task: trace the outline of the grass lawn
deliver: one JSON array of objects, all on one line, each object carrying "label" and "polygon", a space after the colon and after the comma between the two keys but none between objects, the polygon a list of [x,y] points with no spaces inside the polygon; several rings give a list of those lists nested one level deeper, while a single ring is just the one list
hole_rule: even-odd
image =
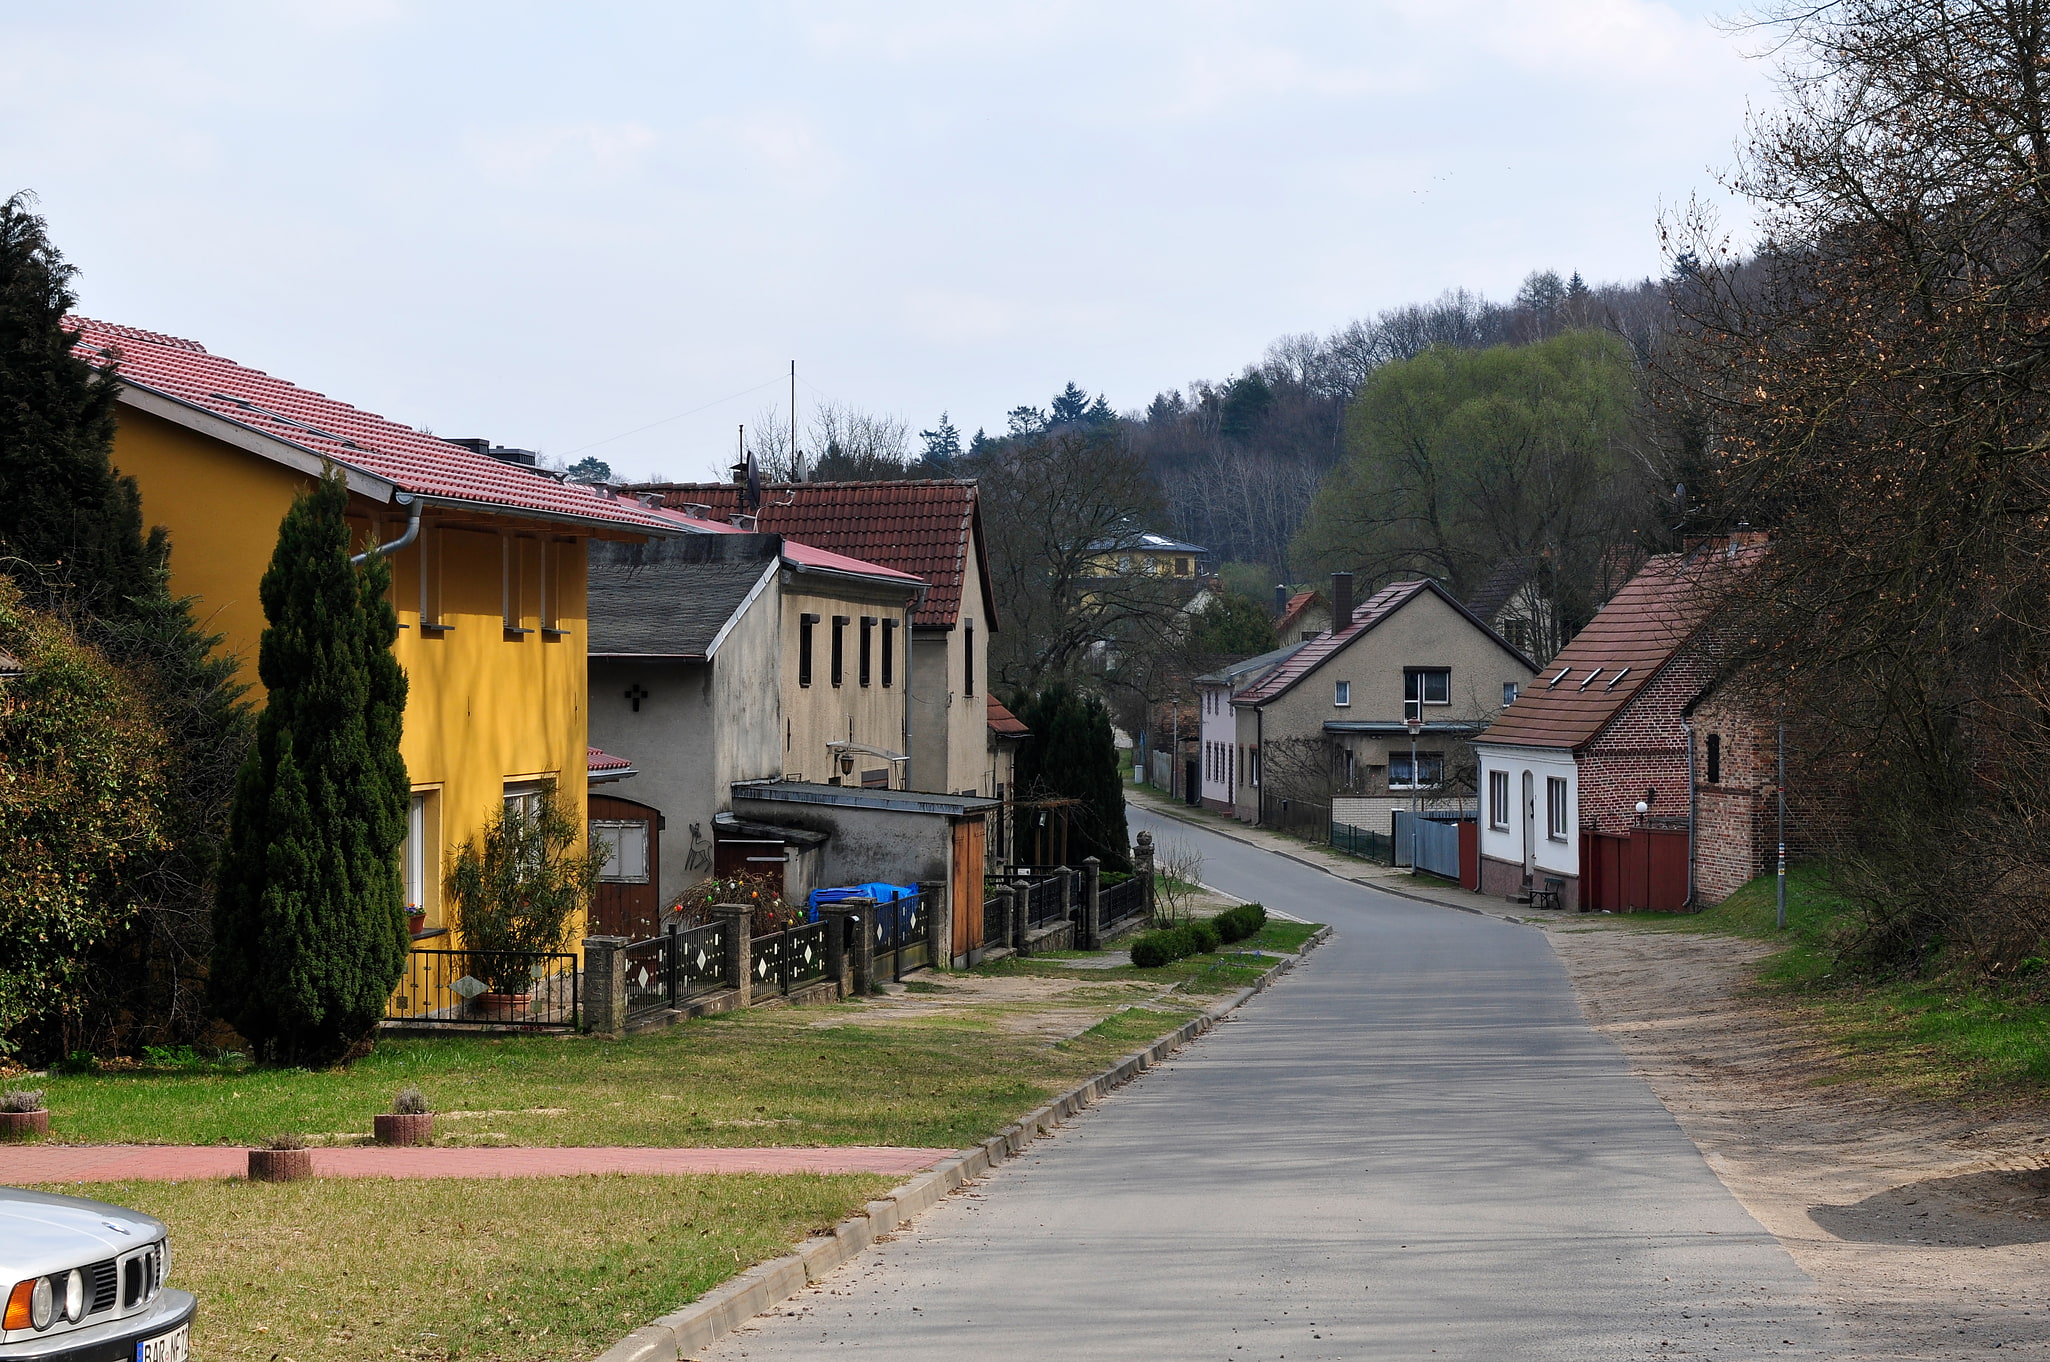
[{"label": "grass lawn", "polygon": [[1754,879],[1721,904],[1695,915],[1631,914],[1611,919],[1649,930],[1722,933],[1783,942],[1783,948],[1765,961],[1758,977],[1759,992],[1791,1005],[1820,1029],[1845,1062],[1842,1074],[1909,1097],[1944,1099],[1970,1104],[2041,1101],[2050,1090],[2050,972],[2038,967],[2027,976],[1994,983],[1954,972],[1917,979],[1874,980],[1843,970],[1830,947],[1831,935],[1854,909],[1832,890],[1823,867],[1790,867],[1788,879],[1788,926],[1783,933],[1775,923],[1775,879],[1769,874]]},{"label": "grass lawn", "polygon": [[[616,1042],[571,1036],[449,1036],[389,1039],[347,1069],[316,1072],[242,1067],[197,1071],[54,1075],[43,1081],[56,1138],[78,1142],[257,1143],[283,1131],[337,1143],[363,1136],[400,1086],[418,1085],[437,1112],[438,1144],[737,1146],[889,1145],[956,1148],[982,1140],[1050,1096],[1174,1028],[1219,994],[1247,985],[1274,962],[1226,950],[1157,970],[1087,969],[1057,960],[1004,961],[960,973],[922,971],[899,999],[728,1013]],[[1313,928],[1275,922],[1246,946],[1291,951]]]},{"label": "grass lawn", "polygon": [[634,1328],[678,1307],[756,1262],[780,1255],[813,1230],[828,1227],[888,1190],[894,1180],[875,1176],[721,1175],[686,1177],[618,1176],[537,1179],[399,1181],[358,1179],[269,1184],[235,1181],[103,1184],[76,1191],[158,1215],[172,1228],[173,1284],[200,1296],[192,1350],[194,1358],[347,1362],[376,1357],[529,1361],[591,1357]]}]

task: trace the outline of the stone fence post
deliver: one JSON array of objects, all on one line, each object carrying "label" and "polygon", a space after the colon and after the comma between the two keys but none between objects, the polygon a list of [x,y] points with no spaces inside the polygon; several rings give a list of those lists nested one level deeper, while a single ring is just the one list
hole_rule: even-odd
[{"label": "stone fence post", "polygon": [[625,970],[628,939],[620,936],[596,936],[583,939],[584,975],[582,982],[582,1001],[586,1030],[596,1035],[617,1037],[623,1034],[627,1013]]},{"label": "stone fence post", "polygon": [[1142,879],[1145,911],[1150,922],[1153,918],[1156,910],[1156,893],[1154,863],[1154,845],[1150,832],[1142,830],[1138,835],[1135,854],[1135,873]]},{"label": "stone fence post", "polygon": [[1100,875],[1101,863],[1099,858],[1093,855],[1084,859],[1082,870],[1083,893],[1078,934],[1077,948],[1085,950],[1101,949]]},{"label": "stone fence post", "polygon": [[944,881],[918,881],[916,885],[923,909],[927,913],[928,935],[932,968],[951,969],[953,959],[953,927],[948,887]]},{"label": "stone fence post", "polygon": [[1015,883],[1009,887],[1010,901],[1009,921],[1014,952],[1021,957],[1029,954],[1029,885],[1022,883]]},{"label": "stone fence post", "polygon": [[858,997],[867,997],[874,988],[875,900],[856,897],[840,901],[849,914],[845,920],[847,928],[846,945],[852,976],[852,993]]},{"label": "stone fence post", "polygon": [[713,913],[724,925],[725,963],[725,983],[737,992],[736,1005],[743,1009],[751,1004],[752,952],[752,906],[744,904],[720,904],[713,907]]}]

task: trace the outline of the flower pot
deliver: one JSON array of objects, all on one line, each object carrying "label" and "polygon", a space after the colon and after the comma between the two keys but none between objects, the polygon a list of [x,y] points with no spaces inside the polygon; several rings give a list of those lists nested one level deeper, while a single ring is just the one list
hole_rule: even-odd
[{"label": "flower pot", "polygon": [[487,1020],[511,1021],[527,1017],[533,997],[530,992],[517,993],[485,992],[475,998],[473,1005],[475,1015]]},{"label": "flower pot", "polygon": [[420,912],[408,913],[408,927],[410,935],[417,936],[425,929],[425,912]]},{"label": "flower pot", "polygon": [[376,1144],[390,1146],[419,1146],[431,1144],[434,1117],[432,1113],[385,1113],[374,1116],[374,1136]]},{"label": "flower pot", "polygon": [[26,1141],[46,1135],[49,1130],[49,1113],[47,1109],[28,1112],[0,1112],[0,1141]]},{"label": "flower pot", "polygon": [[248,1153],[248,1176],[251,1181],[281,1182],[310,1178],[313,1174],[311,1149],[250,1149]]}]

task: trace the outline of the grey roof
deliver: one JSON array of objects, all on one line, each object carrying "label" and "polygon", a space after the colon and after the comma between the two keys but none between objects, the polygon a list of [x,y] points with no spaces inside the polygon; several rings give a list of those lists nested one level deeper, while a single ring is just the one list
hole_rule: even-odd
[{"label": "grey roof", "polygon": [[1512,557],[1502,561],[1466,604],[1466,608],[1482,621],[1491,623],[1533,574],[1535,563],[1528,557]]},{"label": "grey roof", "polygon": [[1220,668],[1209,674],[1195,678],[1195,684],[1220,685],[1234,685],[1242,679],[1270,670],[1290,658],[1308,642],[1303,640]]},{"label": "grey roof", "polygon": [[726,627],[780,562],[781,537],[768,534],[706,534],[629,545],[595,540],[590,546],[588,601],[589,654],[594,657],[651,657],[701,660],[709,656]]},{"label": "grey roof", "polygon": [[915,791],[903,791],[791,781],[735,782],[730,789],[733,798],[792,803],[847,806],[931,814],[957,815],[999,808],[1001,802],[993,798],[948,795]]}]

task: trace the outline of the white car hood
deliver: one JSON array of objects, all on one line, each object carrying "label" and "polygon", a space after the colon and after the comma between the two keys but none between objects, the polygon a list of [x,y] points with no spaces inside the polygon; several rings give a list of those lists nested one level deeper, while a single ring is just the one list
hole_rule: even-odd
[{"label": "white car hood", "polygon": [[152,1217],[103,1202],[0,1187],[0,1291],[23,1279],[107,1259],[144,1246],[166,1235],[163,1223]]}]

